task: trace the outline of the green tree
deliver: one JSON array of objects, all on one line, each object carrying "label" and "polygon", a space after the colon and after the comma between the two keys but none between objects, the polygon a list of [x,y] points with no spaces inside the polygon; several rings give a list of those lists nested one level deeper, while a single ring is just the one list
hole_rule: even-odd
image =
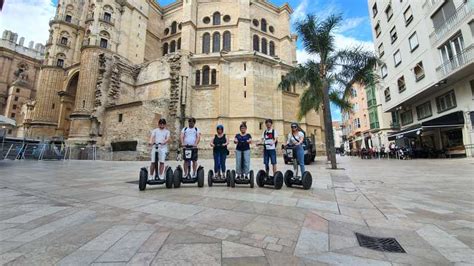
[{"label": "green tree", "polygon": [[342,17],[338,15],[331,15],[321,20],[312,15],[308,15],[305,19],[296,23],[296,29],[302,39],[302,43],[306,51],[316,59],[296,66],[283,78],[279,85],[280,89],[287,90],[295,86],[301,86],[305,89],[301,96],[298,115],[300,119],[312,110],[318,111],[322,106],[324,118],[326,150],[332,169],[337,169],[330,105],[330,101],[344,112],[348,112],[353,108],[348,100],[351,95],[352,86],[357,83],[363,85],[376,83],[376,77],[373,70],[377,62],[376,56],[371,52],[365,51],[360,47],[350,47],[340,50],[336,48],[334,35],[338,26],[342,21]]}]

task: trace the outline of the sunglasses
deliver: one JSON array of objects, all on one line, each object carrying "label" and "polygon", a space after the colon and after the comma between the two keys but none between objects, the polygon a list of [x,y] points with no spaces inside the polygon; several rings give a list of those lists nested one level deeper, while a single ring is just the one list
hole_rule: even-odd
[{"label": "sunglasses", "polygon": [[291,126],[291,128],[297,128],[297,126]]}]

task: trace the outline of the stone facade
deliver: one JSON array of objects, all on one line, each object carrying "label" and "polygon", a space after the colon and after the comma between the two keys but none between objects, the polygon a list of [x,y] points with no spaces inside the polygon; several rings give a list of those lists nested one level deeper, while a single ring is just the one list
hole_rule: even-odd
[{"label": "stone facade", "polygon": [[[80,4],[73,0],[60,0],[58,6],[56,16],[50,23],[51,28],[46,59],[41,71],[33,120],[27,134],[35,138],[59,136],[66,138],[68,143],[80,145],[96,145],[100,150],[111,151],[104,159],[127,159],[146,158],[150,130],[155,127],[159,118],[166,118],[173,137],[171,151],[177,150],[179,132],[189,116],[195,117],[203,135],[200,147],[206,155],[217,124],[223,124],[229,136],[238,132],[238,125],[245,120],[252,135],[260,136],[266,118],[272,118],[281,135],[289,131],[289,124],[296,120],[300,88],[293,91],[282,91],[277,88],[279,81],[296,63],[296,36],[290,32],[290,16],[293,10],[287,5],[278,7],[265,0],[200,1],[177,1],[164,7],[151,0],[126,1],[122,0],[84,1]],[[309,136],[313,136],[320,152],[324,152],[322,122],[322,116],[313,112],[302,119],[301,125]],[[123,151],[120,147],[130,147],[130,143],[137,147],[131,151]]]}]

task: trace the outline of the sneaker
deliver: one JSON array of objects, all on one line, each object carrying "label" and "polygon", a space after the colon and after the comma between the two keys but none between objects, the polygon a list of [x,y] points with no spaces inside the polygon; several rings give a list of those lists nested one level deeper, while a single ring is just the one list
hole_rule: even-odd
[{"label": "sneaker", "polygon": [[154,176],[153,175],[149,175],[148,180],[154,180]]}]

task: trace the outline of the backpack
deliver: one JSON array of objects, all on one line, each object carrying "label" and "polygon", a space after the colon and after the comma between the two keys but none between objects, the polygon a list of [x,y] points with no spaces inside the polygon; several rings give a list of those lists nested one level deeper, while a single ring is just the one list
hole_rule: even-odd
[{"label": "backpack", "polygon": [[[189,127],[185,127],[184,130],[184,134],[185,136],[188,128]],[[198,130],[197,128],[198,127],[194,127],[196,132],[196,135]]]}]

